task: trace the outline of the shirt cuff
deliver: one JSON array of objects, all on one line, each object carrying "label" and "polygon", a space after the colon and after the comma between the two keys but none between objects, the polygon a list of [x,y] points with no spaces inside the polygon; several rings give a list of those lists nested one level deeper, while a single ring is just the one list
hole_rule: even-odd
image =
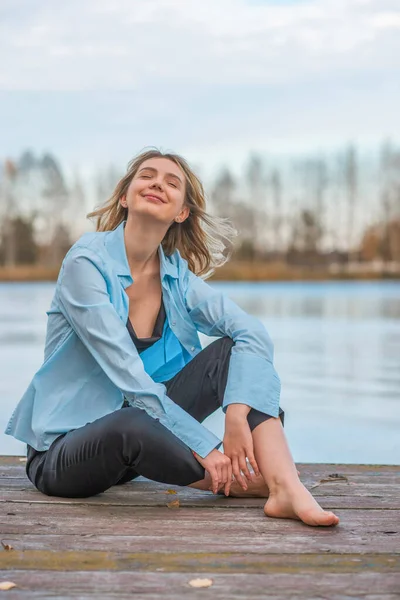
[{"label": "shirt cuff", "polygon": [[279,378],[272,363],[266,359],[249,353],[237,352],[232,351],[229,366],[227,383],[223,403],[223,410],[225,414],[228,404],[240,403],[245,404],[259,411],[275,417],[279,417],[279,404],[281,385]]}]

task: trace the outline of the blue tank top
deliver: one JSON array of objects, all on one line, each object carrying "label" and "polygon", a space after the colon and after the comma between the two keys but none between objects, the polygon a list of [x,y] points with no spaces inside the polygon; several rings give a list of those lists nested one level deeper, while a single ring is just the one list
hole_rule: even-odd
[{"label": "blue tank top", "polygon": [[127,322],[127,327],[133,342],[136,346],[143,362],[145,371],[157,383],[167,381],[173,377],[191,360],[191,356],[181,344],[169,326],[163,302],[162,302],[151,338],[137,338],[133,328],[129,320]]}]

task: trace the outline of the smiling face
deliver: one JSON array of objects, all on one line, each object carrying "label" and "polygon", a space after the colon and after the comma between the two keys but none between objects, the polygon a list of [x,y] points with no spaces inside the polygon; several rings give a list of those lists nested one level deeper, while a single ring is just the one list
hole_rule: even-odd
[{"label": "smiling face", "polygon": [[121,205],[128,208],[128,219],[139,215],[154,219],[168,226],[175,221],[181,223],[186,219],[189,213],[188,207],[184,206],[186,187],[185,174],[177,164],[169,159],[156,157],[145,160],[139,167],[128,188],[126,195],[121,198]]}]

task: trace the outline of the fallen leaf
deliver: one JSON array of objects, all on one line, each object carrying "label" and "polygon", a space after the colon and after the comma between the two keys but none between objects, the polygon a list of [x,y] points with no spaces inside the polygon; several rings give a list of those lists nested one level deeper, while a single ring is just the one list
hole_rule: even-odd
[{"label": "fallen leaf", "polygon": [[180,504],[179,499],[176,499],[172,501],[168,503],[167,502],[167,507],[172,509],[179,508],[180,506]]},{"label": "fallen leaf", "polygon": [[1,543],[3,547],[6,551],[14,550],[14,549],[11,545],[7,544],[2,541],[1,542]]},{"label": "fallen leaf", "polygon": [[342,481],[349,483],[348,477],[337,473],[332,473],[334,474],[329,474],[326,478],[322,478],[318,483],[311,486],[311,489],[313,489],[324,483],[328,483]]},{"label": "fallen leaf", "polygon": [[170,489],[169,489],[164,492],[167,494],[177,494],[177,491]]},{"label": "fallen leaf", "polygon": [[0,590],[3,591],[7,591],[15,587],[17,587],[15,583],[7,581],[3,581],[5,582],[0,582]]},{"label": "fallen leaf", "polygon": [[199,588],[204,587],[209,587],[213,584],[213,580],[209,579],[201,579],[197,578],[199,579],[194,579],[189,581],[189,585],[193,587]]},{"label": "fallen leaf", "polygon": [[325,478],[321,479],[321,482],[325,483],[329,482],[344,481],[348,482],[348,478],[347,476],[336,473],[332,474],[330,474]]}]

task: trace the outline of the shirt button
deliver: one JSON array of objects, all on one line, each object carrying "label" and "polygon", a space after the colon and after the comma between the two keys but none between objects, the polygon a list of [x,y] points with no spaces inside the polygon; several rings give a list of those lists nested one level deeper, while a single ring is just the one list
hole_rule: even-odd
[{"label": "shirt button", "polygon": [[192,353],[194,351],[195,349],[195,348],[193,345],[191,348]]},{"label": "shirt button", "polygon": [[173,320],[171,323],[172,326],[175,326],[176,324],[175,320],[174,322]]}]

